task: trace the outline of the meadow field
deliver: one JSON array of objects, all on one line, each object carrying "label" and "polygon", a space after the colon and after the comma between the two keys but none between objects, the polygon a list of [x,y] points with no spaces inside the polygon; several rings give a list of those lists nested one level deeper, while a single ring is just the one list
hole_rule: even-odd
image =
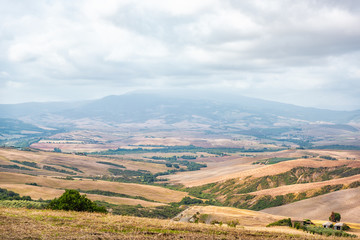
[{"label": "meadow field", "polygon": [[0,237],[5,240],[10,239],[251,239],[333,239],[333,237],[328,237],[317,235],[313,235],[297,230],[281,227],[268,228],[264,227],[247,227],[243,225],[235,227],[213,225],[198,223],[199,224],[179,222],[168,220],[152,219],[122,216],[115,216],[108,214],[57,211],[49,210],[36,210],[5,208],[0,208]]},{"label": "meadow field", "polygon": [[[115,210],[119,214],[140,214],[139,207],[150,213],[160,207],[168,207],[173,213],[167,212],[162,218],[173,218],[164,221],[133,218],[122,216],[87,214],[82,218],[76,213],[61,213],[45,210],[5,209],[7,221],[14,222],[13,227],[23,224],[22,219],[27,219],[35,227],[27,230],[29,234],[43,238],[57,238],[66,239],[72,237],[57,230],[57,227],[74,231],[90,239],[97,237],[111,239],[142,238],[229,239],[243,238],[248,239],[260,239],[264,236],[271,239],[323,239],[298,230],[285,227],[266,228],[267,224],[288,217],[299,219],[309,218],[320,224],[327,219],[332,210],[341,212],[344,221],[352,225],[351,233],[357,234],[360,212],[357,202],[360,179],[360,151],[348,150],[293,149],[270,151],[263,150],[246,152],[241,148],[208,148],[189,146],[131,146],[86,154],[57,153],[33,149],[21,150],[10,148],[0,148],[0,188],[9,190],[24,196],[29,196],[34,200],[50,200],[59,197],[67,189],[76,189],[93,201],[100,201],[110,208],[118,209],[125,205],[125,210]],[[109,230],[104,226],[103,219],[116,222]],[[199,203],[184,203],[184,197],[190,197]],[[56,227],[51,231],[34,229],[45,229],[46,224]],[[117,227],[127,221],[134,221],[126,227]],[[138,227],[138,221],[144,222],[146,227]],[[99,224],[99,228],[88,228],[93,224]],[[191,223],[195,219],[201,219],[199,224]],[[232,222],[237,222],[237,227],[229,227]],[[25,235],[24,230],[12,229]],[[100,219],[89,223],[89,218]],[[152,181],[144,181],[150,176]],[[176,217],[174,212],[180,212]],[[38,218],[48,223],[42,223]],[[82,226],[79,230],[76,225]]]}]

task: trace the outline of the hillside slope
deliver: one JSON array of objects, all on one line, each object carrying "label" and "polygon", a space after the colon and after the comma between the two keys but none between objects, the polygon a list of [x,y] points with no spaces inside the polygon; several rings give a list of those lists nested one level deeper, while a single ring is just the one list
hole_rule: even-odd
[{"label": "hillside slope", "polygon": [[266,209],[261,211],[263,212],[278,215],[285,215],[290,217],[303,218],[318,219],[323,220],[327,220],[330,215],[331,211],[339,212],[342,217],[341,221],[347,222],[351,222],[360,223],[360,203],[359,199],[360,193],[360,188],[356,188],[354,189],[348,189],[334,192],[320,196],[285,205]]},{"label": "hillside slope", "polygon": [[[95,181],[85,179],[81,180],[66,180],[49,177],[35,176],[31,176],[22,174],[1,172],[0,177],[0,187],[8,188],[22,195],[26,192],[26,195],[30,195],[32,198],[37,199],[41,198],[46,199],[51,199],[55,197],[59,197],[63,192],[64,189],[96,190],[110,191],[117,193],[126,194],[132,196],[141,196],[145,198],[164,203],[177,202],[187,195],[185,192],[176,191],[156,186],[140,184],[115,182],[103,181],[99,180]],[[25,184],[28,183],[36,183],[38,186],[30,186]],[[33,189],[30,191],[25,191],[24,189]],[[42,191],[44,195],[39,195]]]},{"label": "hillside slope", "polygon": [[7,239],[251,239],[295,239],[333,239],[327,237],[310,235],[299,230],[284,228],[235,228],[224,226],[218,226],[203,224],[195,224],[163,220],[121,216],[117,216],[92,213],[39,210],[0,208],[0,239]]}]

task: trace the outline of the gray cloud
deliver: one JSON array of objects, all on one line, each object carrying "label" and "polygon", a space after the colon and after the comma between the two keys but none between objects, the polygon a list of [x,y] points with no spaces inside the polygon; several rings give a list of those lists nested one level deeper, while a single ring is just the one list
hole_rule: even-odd
[{"label": "gray cloud", "polygon": [[356,1],[291,1],[287,0],[267,1],[219,1],[214,0],[170,1],[153,0],[141,1],[88,0],[78,1],[34,1],[2,1],[0,12],[0,73],[0,103],[34,101],[87,99],[139,89],[233,89],[240,94],[302,105],[338,109],[349,109],[360,108],[360,71],[358,67],[360,59],[360,4]]}]

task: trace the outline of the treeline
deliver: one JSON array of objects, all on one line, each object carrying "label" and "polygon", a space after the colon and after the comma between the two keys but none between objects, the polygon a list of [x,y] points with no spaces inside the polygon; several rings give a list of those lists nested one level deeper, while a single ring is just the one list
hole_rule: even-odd
[{"label": "treeline", "polygon": [[173,203],[169,205],[160,206],[156,207],[144,207],[140,205],[116,205],[101,201],[95,201],[97,205],[107,208],[107,209],[111,209],[112,214],[117,215],[133,216],[140,217],[152,218],[165,219],[170,219],[174,217],[182,211],[184,210],[178,206],[180,205],[176,203]]},{"label": "treeline", "polygon": [[14,165],[0,165],[0,167],[10,169],[25,170],[29,171],[33,171],[33,169],[31,169],[24,167],[13,164]]},{"label": "treeline", "polygon": [[38,163],[26,161],[10,160],[12,162],[27,166],[40,169],[40,167],[36,164]]},{"label": "treeline", "polygon": [[121,168],[127,168],[125,166],[118,164],[110,162],[100,161],[95,162],[97,163],[107,165],[113,166]]},{"label": "treeline", "polygon": [[184,159],[193,160],[197,159],[197,156],[190,155],[174,156],[176,155],[169,157],[153,156],[152,155],[151,159],[158,160],[175,161],[180,158],[180,159]]},{"label": "treeline", "polygon": [[51,166],[45,165],[43,167],[44,171],[45,170],[57,172],[71,175],[77,175],[76,173],[69,171],[61,169],[56,168]]},{"label": "treeline", "polygon": [[97,189],[93,190],[84,190],[78,189],[78,191],[83,193],[94,194],[107,196],[120,197],[124,198],[137,199],[152,202],[156,202],[156,201],[149,199],[146,198],[141,196],[134,196],[126,194],[119,193],[108,191],[101,190]]},{"label": "treeline", "polygon": [[23,200],[30,201],[32,200],[30,196],[25,196],[21,197],[19,194],[12,191],[10,191],[6,189],[0,188],[0,200]]},{"label": "treeline", "polygon": [[204,152],[211,154],[222,156],[227,153],[246,152],[257,152],[278,151],[284,149],[270,149],[266,148],[258,149],[245,149],[244,147],[238,148],[228,148],[224,147],[216,148],[208,148],[198,147],[193,145],[181,146],[172,146],[156,145],[157,148],[151,148],[153,149],[145,148],[140,148],[142,147],[131,149],[119,148],[115,150],[111,149],[104,151],[88,153],[94,155],[112,155],[131,154],[154,153],[174,153],[189,152],[193,153]]},{"label": "treeline", "polygon": [[[159,172],[154,174],[149,171],[145,170],[126,170],[111,168],[107,169],[113,176],[109,176],[95,177],[98,179],[114,181],[122,182],[141,183],[153,183],[156,181],[165,181],[165,179],[157,179],[157,177],[167,175],[173,174],[177,172],[191,171],[195,171],[207,166],[206,164],[202,164],[193,162],[185,161],[178,161],[178,163],[183,165],[187,167],[186,169],[180,168],[177,164],[170,164],[176,168],[177,169],[171,169],[164,172]],[[169,165],[166,165],[170,167],[169,163],[165,163]]]},{"label": "treeline", "polygon": [[352,145],[343,145],[336,144],[332,145],[326,145],[313,147],[310,149],[320,149],[337,150],[360,150],[360,146]]},{"label": "treeline", "polygon": [[[303,221],[302,224],[298,221],[292,221],[290,217],[286,219],[282,219],[272,223],[268,224],[267,227],[278,226],[286,226],[302,230],[309,233],[327,236],[346,237],[356,238],[357,236],[353,234],[346,233],[345,231],[341,230],[335,230],[331,228],[325,228],[321,226],[316,226],[309,220],[308,219]],[[348,230],[349,228],[348,226],[344,224],[344,229]]]}]

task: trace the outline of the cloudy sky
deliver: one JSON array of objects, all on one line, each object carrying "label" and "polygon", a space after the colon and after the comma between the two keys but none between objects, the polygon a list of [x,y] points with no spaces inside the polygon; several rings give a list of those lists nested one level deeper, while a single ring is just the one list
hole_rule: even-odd
[{"label": "cloudy sky", "polygon": [[232,91],[238,94],[300,105],[334,109],[360,109],[360,1],[315,0],[303,1],[279,0],[266,1],[248,0],[237,1],[225,0],[145,0],[131,1],[93,0],[63,1],[39,0],[35,1],[21,0],[0,0],[0,103],[15,103],[31,101],[52,101],[90,99],[137,90],[211,90]]}]

